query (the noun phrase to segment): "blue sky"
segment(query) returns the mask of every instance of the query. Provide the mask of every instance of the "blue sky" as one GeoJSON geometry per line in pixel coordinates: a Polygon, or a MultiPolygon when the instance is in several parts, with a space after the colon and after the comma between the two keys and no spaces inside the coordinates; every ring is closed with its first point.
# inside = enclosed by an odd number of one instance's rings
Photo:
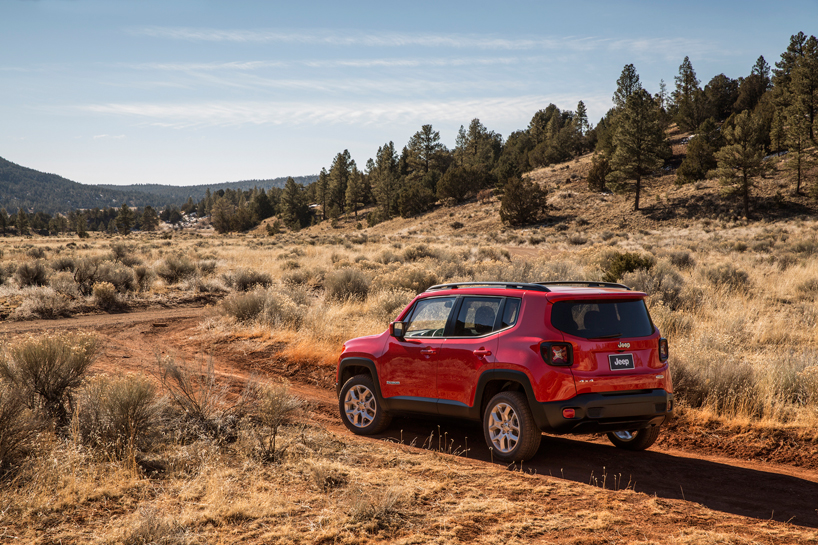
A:
{"type": "Polygon", "coordinates": [[[624,65],[633,62],[647,90],[656,92],[662,78],[671,90],[681,60],[688,54],[702,84],[720,72],[734,78],[747,75],[759,54],[773,65],[796,32],[815,33],[806,23],[818,20],[818,1],[762,2],[581,2],[315,2],[64,0],[0,0],[0,157],[39,170],[56,173],[82,183],[191,185],[316,173],[346,148],[362,168],[380,145],[391,140],[400,148],[422,124],[432,123],[446,145],[453,148],[457,129],[475,117],[502,136],[526,127],[535,111],[552,103],[571,110],[583,99],[595,124],[610,106],[616,80],[624,65]]]}

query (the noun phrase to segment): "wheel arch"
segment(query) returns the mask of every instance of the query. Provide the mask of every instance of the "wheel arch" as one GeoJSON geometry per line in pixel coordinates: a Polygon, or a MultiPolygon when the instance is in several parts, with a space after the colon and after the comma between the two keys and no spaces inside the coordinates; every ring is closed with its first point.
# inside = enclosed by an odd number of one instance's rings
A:
{"type": "Polygon", "coordinates": [[[336,396],[340,397],[340,391],[344,384],[352,377],[361,374],[368,374],[371,378],[379,400],[384,409],[388,409],[387,404],[384,400],[380,388],[377,367],[372,359],[357,357],[351,357],[343,359],[339,362],[338,373],[338,382],[336,385],[336,396]]]}
{"type": "Polygon", "coordinates": [[[507,370],[487,370],[480,376],[475,394],[474,404],[470,411],[470,418],[477,420],[482,420],[483,414],[488,403],[496,394],[505,391],[519,391],[525,395],[536,424],[542,429],[544,422],[544,415],[539,409],[529,377],[523,371],[507,370]]]}

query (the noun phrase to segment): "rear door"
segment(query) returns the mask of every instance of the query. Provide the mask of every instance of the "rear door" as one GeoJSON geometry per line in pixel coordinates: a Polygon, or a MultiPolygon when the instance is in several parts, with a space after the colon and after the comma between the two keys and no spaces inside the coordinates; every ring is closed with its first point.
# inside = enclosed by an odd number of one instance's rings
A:
{"type": "Polygon", "coordinates": [[[575,381],[577,394],[661,388],[663,384],[665,364],[661,363],[658,356],[658,334],[650,319],[643,299],[582,299],[556,301],[552,313],[552,325],[562,332],[573,347],[574,363],[571,368],[575,381]]]}
{"type": "Polygon", "coordinates": [[[442,342],[437,377],[437,390],[441,411],[446,413],[444,405],[472,406],[478,378],[483,371],[494,367],[498,347],[499,331],[502,327],[503,309],[505,298],[481,296],[464,296],[459,303],[456,316],[446,337],[442,342]]]}

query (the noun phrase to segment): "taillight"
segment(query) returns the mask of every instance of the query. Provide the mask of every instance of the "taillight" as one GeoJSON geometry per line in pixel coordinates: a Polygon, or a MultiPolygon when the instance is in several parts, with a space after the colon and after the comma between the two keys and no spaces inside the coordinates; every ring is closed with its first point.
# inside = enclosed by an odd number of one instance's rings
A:
{"type": "Polygon", "coordinates": [[[576,414],[576,413],[575,409],[571,408],[565,408],[567,409],[563,409],[562,413],[563,417],[567,419],[571,419],[575,418],[576,414]]]}
{"type": "Polygon", "coordinates": [[[540,347],[541,355],[543,359],[548,365],[557,366],[571,366],[573,363],[573,354],[572,345],[569,343],[542,343],[540,347]]]}
{"type": "Polygon", "coordinates": [[[669,355],[669,351],[668,342],[666,338],[659,338],[659,345],[658,349],[660,361],[664,362],[668,359],[669,355]]]}

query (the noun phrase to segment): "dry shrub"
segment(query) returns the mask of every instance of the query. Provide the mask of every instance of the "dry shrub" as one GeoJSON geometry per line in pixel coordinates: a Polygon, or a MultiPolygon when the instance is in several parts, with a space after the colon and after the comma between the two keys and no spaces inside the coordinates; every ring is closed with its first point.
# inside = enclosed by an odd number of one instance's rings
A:
{"type": "Polygon", "coordinates": [[[196,265],[186,257],[166,257],[155,270],[156,274],[166,283],[170,285],[178,283],[183,280],[196,274],[196,265]]]}
{"type": "Polygon", "coordinates": [[[247,291],[259,287],[266,287],[272,285],[272,279],[270,275],[249,269],[239,269],[231,274],[224,275],[225,283],[230,287],[238,291],[247,291]]]}
{"type": "Polygon", "coordinates": [[[45,256],[45,249],[38,247],[33,247],[26,251],[26,255],[34,259],[43,259],[45,256]]]}
{"type": "Polygon", "coordinates": [[[137,286],[133,270],[123,265],[115,264],[95,258],[86,258],[77,261],[74,273],[74,279],[83,295],[92,295],[94,283],[107,282],[113,285],[119,293],[123,293],[135,290],[137,286]]]}
{"type": "Polygon", "coordinates": [[[0,381],[0,479],[4,476],[6,472],[18,465],[29,454],[37,429],[36,422],[27,408],[19,392],[15,391],[0,381]]]}
{"type": "Polygon", "coordinates": [[[117,309],[123,306],[123,303],[114,285],[109,282],[96,282],[92,288],[92,297],[95,305],[104,310],[112,310],[117,309]]]}
{"type": "Polygon", "coordinates": [[[222,313],[235,319],[239,322],[250,322],[257,319],[263,311],[267,295],[265,290],[257,290],[249,293],[235,293],[230,295],[219,303],[219,308],[222,313]]]}
{"type": "Polygon", "coordinates": [[[324,280],[324,287],[327,297],[332,300],[341,301],[352,299],[364,299],[369,291],[370,281],[363,272],[357,269],[345,268],[333,272],[327,275],[324,280]]]}
{"type": "Polygon", "coordinates": [[[417,264],[405,264],[391,271],[382,274],[374,278],[370,287],[375,291],[394,289],[402,289],[411,291],[417,294],[422,292],[439,282],[439,278],[436,274],[417,264]]]}
{"type": "Polygon", "coordinates": [[[83,382],[87,371],[94,362],[100,346],[96,338],[92,335],[67,333],[24,338],[7,347],[5,353],[0,356],[0,379],[4,380],[22,396],[29,408],[54,419],[61,425],[67,424],[75,392],[83,382]]]}
{"type": "Polygon", "coordinates": [[[46,265],[41,261],[33,261],[19,264],[14,275],[15,280],[21,288],[32,286],[43,286],[47,284],[48,276],[46,265]]]}
{"type": "Polygon", "coordinates": [[[197,274],[185,280],[185,289],[186,289],[195,293],[210,293],[215,294],[224,293],[228,291],[226,287],[217,279],[206,279],[197,274]]]}
{"type": "Polygon", "coordinates": [[[204,276],[208,276],[214,273],[216,269],[217,263],[216,259],[201,259],[196,262],[196,267],[200,275],[204,276]]]}
{"type": "Polygon", "coordinates": [[[73,257],[67,256],[58,256],[50,262],[51,268],[55,271],[61,271],[74,272],[75,268],[75,261],[73,257]]]}
{"type": "Polygon", "coordinates": [[[680,337],[689,334],[693,329],[696,322],[694,317],[690,313],[682,311],[673,311],[659,301],[659,304],[653,305],[650,309],[651,318],[665,337],[680,337]]]}
{"type": "Polygon", "coordinates": [[[374,260],[382,264],[397,263],[403,263],[405,258],[388,249],[381,252],[374,260]]]}
{"type": "Polygon", "coordinates": [[[621,253],[615,250],[610,250],[603,253],[600,260],[600,264],[603,272],[602,280],[608,282],[617,282],[627,273],[633,272],[639,269],[650,269],[656,261],[652,255],[633,252],[627,252],[621,253]]]}
{"type": "Polygon", "coordinates": [[[812,299],[818,296],[818,278],[811,278],[802,282],[796,286],[796,290],[803,298],[812,299]]]}
{"type": "Polygon", "coordinates": [[[205,363],[201,362],[195,365],[178,364],[171,356],[158,357],[158,371],[159,379],[170,400],[182,413],[181,433],[198,438],[198,432],[203,432],[215,438],[231,441],[236,439],[238,422],[246,413],[252,402],[255,390],[253,382],[248,380],[240,396],[231,395],[229,383],[217,384],[212,358],[205,363]]]}
{"type": "Polygon", "coordinates": [[[662,302],[674,311],[682,305],[681,293],[684,287],[684,279],[668,260],[662,259],[649,269],[638,269],[633,272],[625,273],[622,277],[622,282],[632,288],[646,293],[652,298],[662,302]]]}
{"type": "Polygon", "coordinates": [[[481,247],[477,249],[476,256],[478,260],[507,261],[511,259],[509,251],[505,249],[499,249],[495,247],[481,247]]]}
{"type": "Polygon", "coordinates": [[[666,256],[670,261],[672,265],[680,269],[688,269],[695,266],[695,261],[690,252],[685,250],[680,250],[676,251],[671,251],[667,252],[666,256]]]}
{"type": "Polygon", "coordinates": [[[749,275],[744,271],[729,263],[722,264],[705,267],[702,271],[702,276],[714,286],[734,291],[747,291],[751,286],[749,275]]]}
{"type": "Polygon", "coordinates": [[[304,405],[303,400],[290,394],[287,384],[263,385],[258,392],[254,411],[252,415],[256,423],[253,430],[257,443],[259,456],[266,461],[279,461],[287,448],[279,448],[276,444],[276,440],[279,433],[279,429],[285,422],[293,417],[304,405]]]}
{"type": "Polygon", "coordinates": [[[329,492],[346,485],[349,478],[349,474],[343,465],[319,459],[319,460],[311,460],[307,462],[310,478],[317,488],[324,492],[329,492]]]}
{"type": "Polygon", "coordinates": [[[82,439],[119,457],[133,454],[135,450],[149,448],[155,433],[159,409],[154,383],[146,377],[134,375],[111,377],[102,375],[94,378],[82,391],[79,397],[79,429],[82,439]]]}
{"type": "Polygon", "coordinates": [[[115,263],[121,263],[130,267],[141,264],[141,260],[133,254],[136,252],[135,246],[126,244],[121,242],[112,243],[110,247],[111,251],[111,260],[115,263]]]}
{"type": "Polygon", "coordinates": [[[50,277],[49,285],[56,293],[64,295],[70,298],[76,298],[80,296],[79,286],[77,284],[74,280],[73,274],[69,272],[58,272],[50,277]]]}
{"type": "Polygon", "coordinates": [[[323,288],[326,271],[321,268],[301,268],[285,273],[282,277],[282,281],[285,285],[302,286],[312,289],[318,289],[323,288]]]}
{"type": "Polygon", "coordinates": [[[425,244],[418,244],[407,247],[403,252],[403,261],[417,261],[426,258],[439,258],[440,252],[436,249],[434,249],[425,244]]]}
{"type": "Polygon", "coordinates": [[[153,282],[154,274],[152,270],[146,266],[142,265],[138,265],[133,268],[134,280],[138,291],[143,292],[148,291],[152,282],[153,282]]]}
{"type": "Polygon", "coordinates": [[[70,304],[68,298],[49,287],[32,287],[22,291],[23,300],[21,304],[11,313],[10,318],[14,320],[23,320],[37,318],[53,319],[70,315],[70,304]]]}
{"type": "Polygon", "coordinates": [[[570,244],[580,246],[586,244],[588,240],[586,236],[581,233],[577,232],[569,235],[567,240],[570,244]]]}
{"type": "Polygon", "coordinates": [[[287,260],[281,265],[281,269],[285,271],[290,270],[299,269],[301,266],[299,262],[295,260],[287,260]]]}
{"type": "Polygon", "coordinates": [[[415,292],[409,290],[397,288],[370,293],[367,300],[368,306],[368,313],[373,316],[382,321],[388,321],[396,318],[400,311],[413,300],[415,296],[415,292]]]}

